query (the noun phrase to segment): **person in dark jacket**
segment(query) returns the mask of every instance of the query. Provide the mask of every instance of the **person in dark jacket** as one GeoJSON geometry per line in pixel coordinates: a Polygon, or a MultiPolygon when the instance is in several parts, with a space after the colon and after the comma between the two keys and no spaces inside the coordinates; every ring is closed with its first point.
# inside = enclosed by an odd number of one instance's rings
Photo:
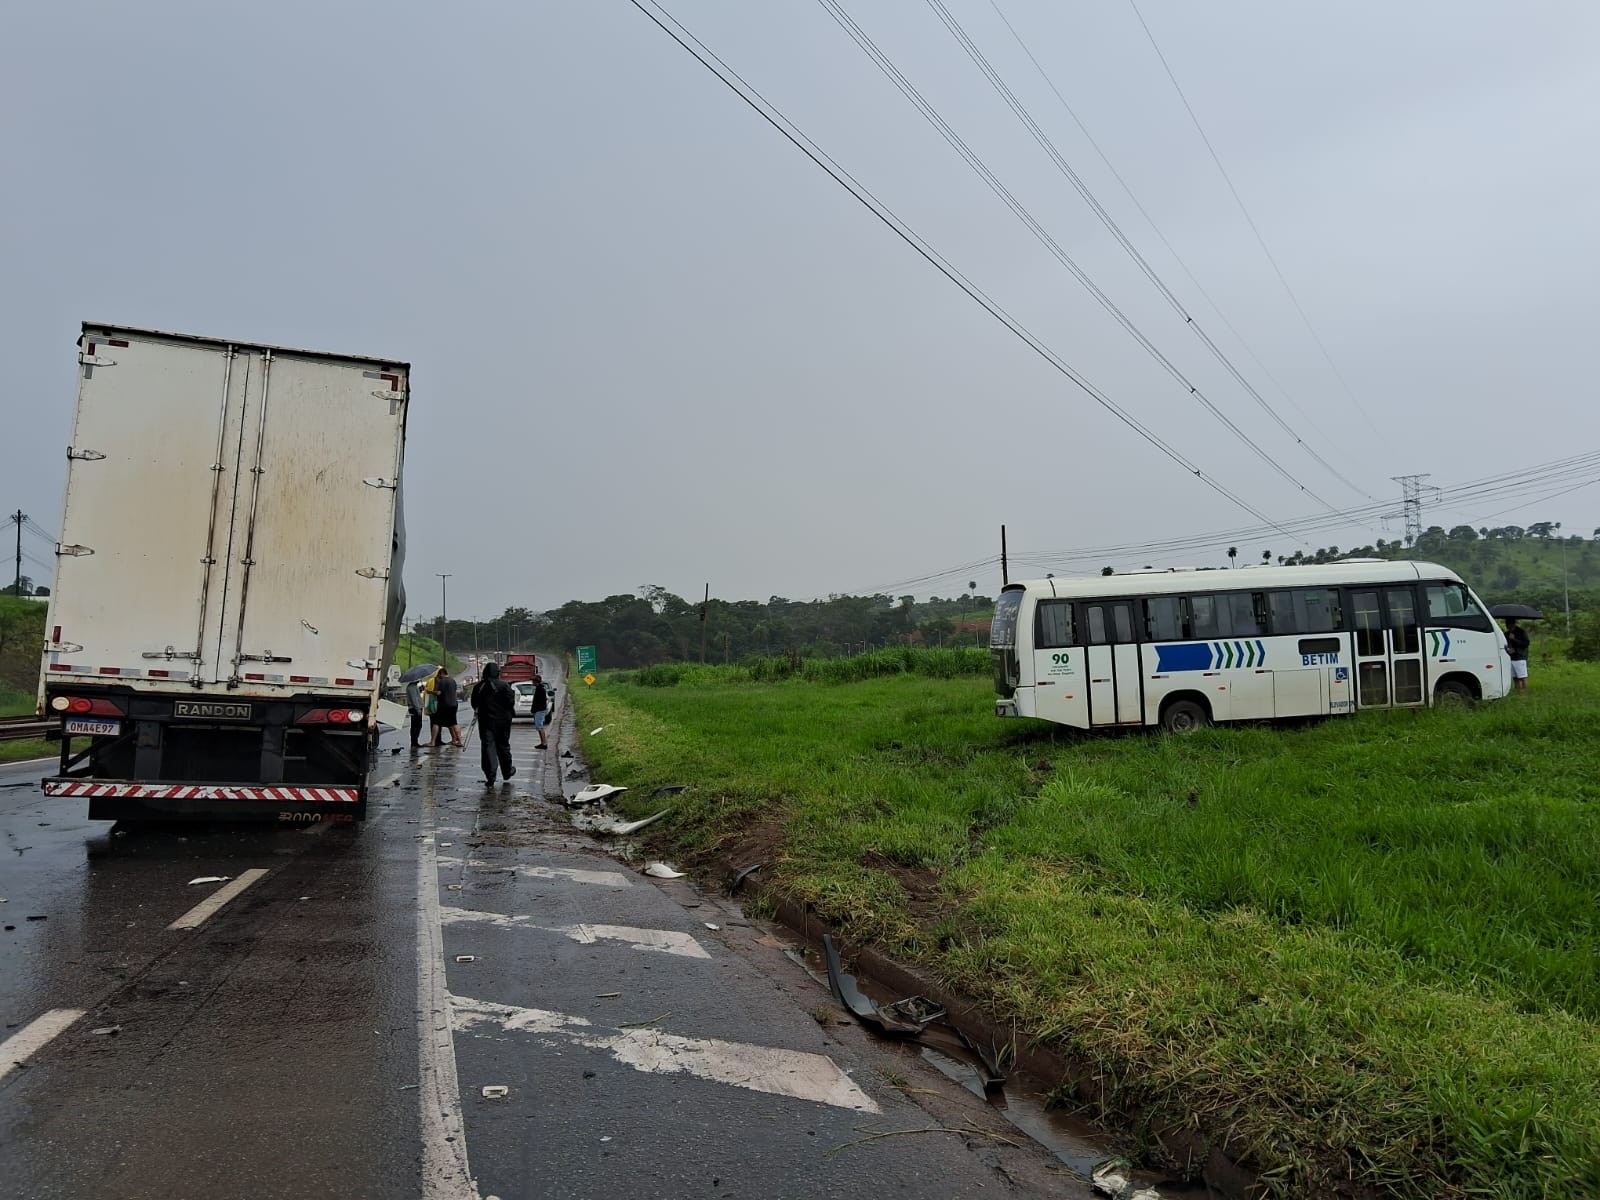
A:
{"type": "Polygon", "coordinates": [[[491,662],[484,665],[481,679],[473,689],[470,700],[480,726],[481,764],[488,785],[495,784],[497,765],[507,781],[516,773],[510,751],[509,738],[514,715],[515,691],[501,679],[499,664],[491,662]]]}
{"type": "Polygon", "coordinates": [[[536,671],[533,676],[534,690],[531,702],[531,711],[539,737],[538,748],[547,748],[548,743],[546,734],[547,720],[554,706],[542,676],[536,671]]]}
{"type": "Polygon", "coordinates": [[[437,707],[432,719],[432,746],[440,746],[443,732],[449,731],[452,747],[463,748],[465,744],[459,729],[458,718],[459,686],[446,668],[441,667],[434,678],[434,691],[437,703],[437,707]]]}

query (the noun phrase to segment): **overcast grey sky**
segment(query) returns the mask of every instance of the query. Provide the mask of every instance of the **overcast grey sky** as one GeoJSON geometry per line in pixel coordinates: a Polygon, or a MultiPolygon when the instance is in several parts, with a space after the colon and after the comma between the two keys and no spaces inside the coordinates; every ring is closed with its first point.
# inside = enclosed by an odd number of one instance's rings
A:
{"type": "MultiPolygon", "coordinates": [[[[1211,547],[1088,558],[1075,568],[1222,561],[1231,540],[1245,557],[1400,536],[1400,522],[1340,522],[1304,535],[1228,536],[1260,522],[1139,439],[951,284],[625,0],[522,4],[93,3],[8,4],[0,18],[0,374],[7,430],[0,448],[0,505],[56,530],[76,369],[73,341],[84,318],[407,359],[414,365],[406,485],[412,612],[437,612],[437,571],[451,571],[451,611],[484,616],[516,603],[539,609],[650,585],[740,599],[872,590],[949,595],[998,583],[998,527],[1007,523],[1018,576],[1071,569],[1073,551],[1215,533],[1211,547]]],[[[1052,350],[1221,485],[1276,522],[1400,500],[1392,475],[1425,472],[1446,488],[1600,448],[1591,360],[1600,243],[1600,7],[1588,1],[1287,4],[1277,0],[944,1],[1011,89],[1198,322],[1285,422],[1352,485],[1325,470],[1262,411],[1139,272],[922,0],[843,0],[844,8],[1137,328],[1304,489],[1277,475],[1139,347],[897,92],[816,0],[670,0],[667,9],[1052,350]],[[1140,11],[1334,365],[1333,371],[1257,243],[1140,25],[1140,11]],[[1222,314],[1196,288],[1011,37],[1004,14],[1222,314]]],[[[1526,493],[1426,511],[1427,523],[1600,525],[1600,486],[1540,501],[1578,476],[1526,493]]]]}

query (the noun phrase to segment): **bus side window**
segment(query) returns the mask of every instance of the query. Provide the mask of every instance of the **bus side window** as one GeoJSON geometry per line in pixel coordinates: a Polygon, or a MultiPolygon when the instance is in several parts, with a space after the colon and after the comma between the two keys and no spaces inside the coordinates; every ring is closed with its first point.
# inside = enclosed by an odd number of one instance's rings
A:
{"type": "Polygon", "coordinates": [[[1429,626],[1467,629],[1487,632],[1493,628],[1491,620],[1472,601],[1465,587],[1458,583],[1426,584],[1425,589],[1427,615],[1426,622],[1429,626]]]}
{"type": "Polygon", "coordinates": [[[1088,644],[1093,645],[1102,645],[1108,642],[1104,607],[1100,605],[1086,606],[1086,620],[1088,635],[1088,644]]]}
{"type": "Polygon", "coordinates": [[[1226,595],[1212,594],[1197,594],[1188,598],[1192,617],[1192,637],[1205,640],[1232,637],[1233,630],[1226,595]]]}
{"type": "Polygon", "coordinates": [[[1265,634],[1267,629],[1265,596],[1262,592],[1249,593],[1230,593],[1224,597],[1230,610],[1233,636],[1254,637],[1265,634]]]}
{"type": "Polygon", "coordinates": [[[1330,589],[1298,589],[1293,593],[1295,609],[1299,624],[1298,632],[1309,633],[1333,632],[1344,628],[1342,609],[1338,591],[1330,589]]]}
{"type": "Polygon", "coordinates": [[[1038,648],[1054,648],[1071,646],[1077,644],[1071,601],[1059,600],[1046,600],[1040,602],[1037,609],[1037,632],[1036,643],[1038,648]]]}
{"type": "Polygon", "coordinates": [[[1146,601],[1146,617],[1147,641],[1171,641],[1184,639],[1186,635],[1182,613],[1181,598],[1176,596],[1149,597],[1146,601]]]}
{"type": "Polygon", "coordinates": [[[1295,598],[1296,593],[1289,591],[1276,591],[1267,594],[1270,620],[1270,631],[1274,634],[1294,634],[1302,632],[1301,626],[1296,613],[1295,598]]]}

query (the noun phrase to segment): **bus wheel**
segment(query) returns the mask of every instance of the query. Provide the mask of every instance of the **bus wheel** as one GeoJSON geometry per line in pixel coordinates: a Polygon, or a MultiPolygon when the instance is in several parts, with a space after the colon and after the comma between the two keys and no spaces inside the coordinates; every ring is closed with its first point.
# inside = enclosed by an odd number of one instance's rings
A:
{"type": "Polygon", "coordinates": [[[1186,733],[1201,729],[1210,724],[1210,717],[1204,706],[1195,700],[1179,699],[1171,702],[1161,711],[1161,725],[1164,730],[1173,733],[1186,733]]]}
{"type": "Polygon", "coordinates": [[[1455,708],[1471,707],[1477,700],[1469,685],[1459,680],[1446,680],[1440,682],[1435,689],[1434,698],[1435,705],[1440,707],[1455,708]]]}

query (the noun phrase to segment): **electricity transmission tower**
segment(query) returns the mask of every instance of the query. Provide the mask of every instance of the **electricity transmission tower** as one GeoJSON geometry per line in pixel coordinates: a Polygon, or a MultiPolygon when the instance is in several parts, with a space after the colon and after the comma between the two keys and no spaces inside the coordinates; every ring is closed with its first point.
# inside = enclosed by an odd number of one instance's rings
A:
{"type": "Polygon", "coordinates": [[[1385,514],[1390,516],[1403,515],[1405,523],[1405,541],[1408,546],[1413,545],[1422,532],[1422,510],[1425,492],[1430,500],[1440,495],[1440,488],[1422,484],[1431,473],[1423,473],[1390,477],[1402,487],[1403,509],[1402,514],[1385,514]]]}

